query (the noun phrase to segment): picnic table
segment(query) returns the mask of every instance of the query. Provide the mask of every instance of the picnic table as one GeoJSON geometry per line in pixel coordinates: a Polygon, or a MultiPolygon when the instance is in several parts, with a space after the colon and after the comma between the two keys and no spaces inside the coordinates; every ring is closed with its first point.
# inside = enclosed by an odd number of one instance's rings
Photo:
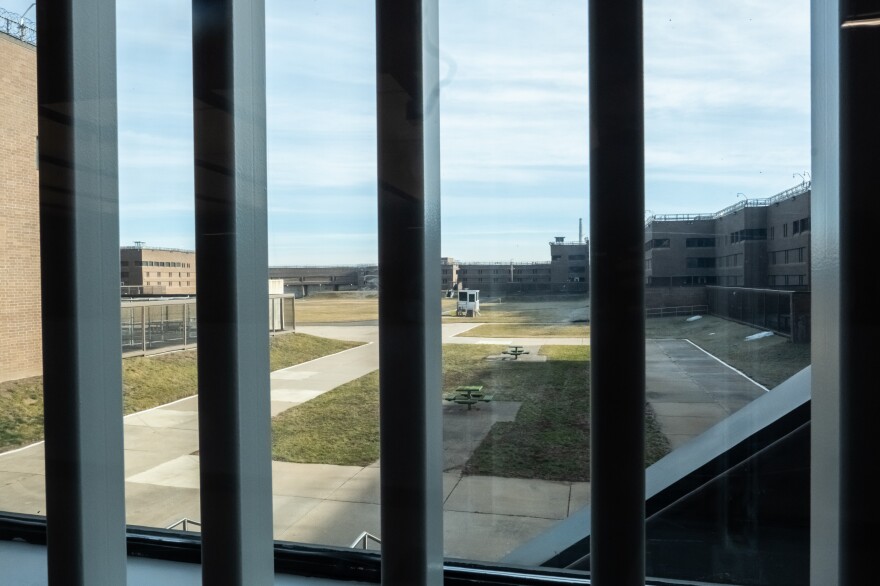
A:
{"type": "Polygon", "coordinates": [[[530,352],[523,350],[523,346],[519,345],[511,345],[507,350],[503,351],[503,354],[513,355],[515,361],[519,355],[526,354],[530,352]]]}
{"type": "Polygon", "coordinates": [[[493,399],[493,395],[483,394],[483,385],[468,385],[456,387],[452,392],[443,394],[444,399],[459,404],[466,404],[470,411],[475,403],[483,402],[488,402],[493,399]]]}

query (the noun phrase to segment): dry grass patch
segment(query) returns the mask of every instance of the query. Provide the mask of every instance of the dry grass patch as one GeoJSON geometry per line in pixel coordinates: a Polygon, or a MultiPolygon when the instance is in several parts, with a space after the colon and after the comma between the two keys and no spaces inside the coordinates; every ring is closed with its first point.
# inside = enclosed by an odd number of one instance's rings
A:
{"type": "Polygon", "coordinates": [[[341,297],[325,297],[308,297],[296,300],[296,322],[301,324],[308,323],[339,323],[378,320],[378,298],[374,296],[363,298],[341,297]]]}
{"type": "Polygon", "coordinates": [[[456,317],[454,300],[444,300],[444,322],[451,323],[459,322],[514,323],[549,324],[565,324],[575,322],[581,322],[588,319],[587,298],[583,297],[572,298],[568,297],[561,297],[557,300],[547,301],[481,301],[479,315],[473,318],[461,317],[456,317]]]}
{"type": "Polygon", "coordinates": [[[590,337],[590,327],[586,323],[572,324],[534,324],[500,323],[498,324],[484,324],[462,333],[457,337],[477,337],[496,338],[519,337],[590,337]]]}

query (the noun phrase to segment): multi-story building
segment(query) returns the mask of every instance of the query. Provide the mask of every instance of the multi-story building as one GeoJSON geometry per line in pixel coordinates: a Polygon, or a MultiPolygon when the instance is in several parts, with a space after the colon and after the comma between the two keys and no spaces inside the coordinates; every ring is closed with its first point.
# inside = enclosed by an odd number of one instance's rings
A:
{"type": "Polygon", "coordinates": [[[158,295],[194,295],[196,291],[196,263],[194,251],[168,248],[149,248],[139,245],[120,248],[120,270],[122,293],[127,296],[158,295]]]}
{"type": "Polygon", "coordinates": [[[647,286],[662,287],[713,285],[753,288],[783,288],[793,290],[805,290],[810,288],[810,183],[806,182],[769,198],[746,199],[713,214],[675,214],[650,216],[645,225],[645,275],[647,286]]]}
{"type": "Polygon", "coordinates": [[[5,32],[25,33],[33,31],[14,22],[11,27],[2,26],[8,19],[0,18],[0,60],[2,67],[0,74],[0,192],[3,208],[0,218],[0,319],[0,381],[40,375],[42,367],[40,244],[38,203],[36,53],[32,35],[22,34],[16,37],[5,32]]]}
{"type": "Polygon", "coordinates": [[[491,294],[588,292],[589,286],[589,241],[585,239],[579,242],[565,242],[563,237],[557,237],[554,242],[550,242],[551,261],[525,262],[461,262],[449,257],[441,258],[441,286],[444,290],[453,289],[478,289],[491,294]]]}

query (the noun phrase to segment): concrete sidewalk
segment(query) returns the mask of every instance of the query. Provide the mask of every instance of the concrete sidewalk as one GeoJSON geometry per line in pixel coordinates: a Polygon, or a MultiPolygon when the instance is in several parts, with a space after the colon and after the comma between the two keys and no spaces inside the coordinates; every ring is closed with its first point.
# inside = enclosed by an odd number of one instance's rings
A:
{"type": "Polygon", "coordinates": [[[672,450],[689,441],[767,391],[757,383],[686,340],[648,340],[646,344],[646,398],[653,408],[660,427],[669,440],[672,450]]]}

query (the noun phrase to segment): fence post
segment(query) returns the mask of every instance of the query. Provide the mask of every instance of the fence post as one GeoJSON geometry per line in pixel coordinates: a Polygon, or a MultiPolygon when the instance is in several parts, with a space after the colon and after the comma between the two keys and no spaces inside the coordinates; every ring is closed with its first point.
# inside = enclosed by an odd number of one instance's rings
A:
{"type": "Polygon", "coordinates": [[[146,331],[146,313],[147,307],[145,305],[140,309],[142,309],[141,314],[142,347],[142,352],[145,356],[147,350],[146,331]]]}

